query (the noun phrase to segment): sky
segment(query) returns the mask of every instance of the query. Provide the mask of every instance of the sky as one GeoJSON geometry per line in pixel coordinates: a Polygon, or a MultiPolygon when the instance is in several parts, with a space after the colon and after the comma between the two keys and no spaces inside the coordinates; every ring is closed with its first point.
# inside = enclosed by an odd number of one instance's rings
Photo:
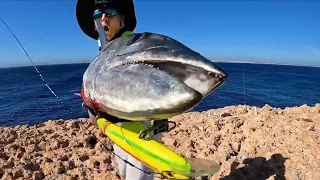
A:
{"type": "MultiPolygon", "coordinates": [[[[152,32],[167,35],[183,43],[211,60],[263,62],[320,66],[320,1],[314,0],[285,0],[281,1],[271,0],[248,1],[233,0],[134,0],[136,14],[138,23],[135,32],[152,32]]],[[[97,42],[84,34],[78,26],[75,13],[76,0],[0,0],[0,15],[16,35],[30,56],[36,64],[73,63],[83,61],[92,61],[98,54],[97,42]]],[[[0,67],[32,65],[17,42],[0,20],[0,67]]]]}

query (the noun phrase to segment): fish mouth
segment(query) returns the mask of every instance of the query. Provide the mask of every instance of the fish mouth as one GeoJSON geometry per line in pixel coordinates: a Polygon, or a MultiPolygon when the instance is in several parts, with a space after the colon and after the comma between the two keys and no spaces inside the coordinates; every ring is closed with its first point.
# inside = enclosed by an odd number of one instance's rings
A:
{"type": "Polygon", "coordinates": [[[153,60],[142,60],[138,61],[132,61],[120,64],[114,67],[118,67],[131,64],[142,64],[147,65],[153,68],[166,72],[166,73],[179,79],[185,84],[189,87],[198,92],[204,97],[205,97],[222,86],[226,81],[228,77],[227,73],[221,68],[213,63],[213,62],[208,64],[204,64],[204,66],[197,65],[190,63],[185,63],[174,61],[167,60],[163,61],[153,60]]]}

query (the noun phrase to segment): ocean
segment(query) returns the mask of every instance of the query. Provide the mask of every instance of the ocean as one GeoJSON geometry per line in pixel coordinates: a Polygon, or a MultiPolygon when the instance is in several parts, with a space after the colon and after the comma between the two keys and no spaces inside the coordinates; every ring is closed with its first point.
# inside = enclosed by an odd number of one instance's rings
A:
{"type": "MultiPolygon", "coordinates": [[[[44,122],[50,120],[80,118],[88,117],[87,111],[82,108],[82,103],[81,98],[73,94],[81,91],[82,76],[88,65],[86,62],[82,64],[42,65],[37,67],[48,84],[52,89],[61,99],[62,103],[50,92],[43,82],[33,66],[27,67],[1,68],[0,71],[0,107],[1,111],[0,116],[0,126],[11,126],[25,124],[32,125],[44,122]]],[[[191,111],[203,111],[227,106],[243,104],[260,107],[268,104],[275,107],[284,108],[290,106],[300,106],[304,104],[312,106],[320,102],[320,67],[314,67],[293,66],[285,65],[256,64],[242,63],[227,63],[219,62],[218,64],[225,69],[229,75],[229,79],[221,88],[214,92],[191,111]]]]}

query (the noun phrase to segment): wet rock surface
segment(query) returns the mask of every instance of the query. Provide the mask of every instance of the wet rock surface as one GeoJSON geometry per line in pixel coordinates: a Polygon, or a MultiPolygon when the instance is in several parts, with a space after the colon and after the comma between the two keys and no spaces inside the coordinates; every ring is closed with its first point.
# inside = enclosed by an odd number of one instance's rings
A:
{"type": "MultiPolygon", "coordinates": [[[[216,180],[226,180],[251,179],[255,180],[270,179],[280,180],[284,179],[291,180],[311,180],[320,179],[320,103],[313,107],[305,106],[287,108],[283,109],[271,107],[267,105],[261,108],[245,106],[233,106],[201,112],[184,113],[169,120],[176,122],[177,127],[164,135],[163,141],[167,146],[183,156],[204,158],[215,161],[221,165],[220,171],[207,179],[216,180]]],[[[87,130],[81,131],[80,123],[87,127],[89,123],[87,119],[82,119],[49,121],[38,125],[32,126],[21,125],[13,127],[0,127],[0,179],[6,180],[15,179],[67,179],[71,180],[82,179],[120,179],[118,174],[114,156],[108,149],[112,149],[112,142],[96,127],[89,125],[88,129],[94,134],[90,135],[87,130]]]]}

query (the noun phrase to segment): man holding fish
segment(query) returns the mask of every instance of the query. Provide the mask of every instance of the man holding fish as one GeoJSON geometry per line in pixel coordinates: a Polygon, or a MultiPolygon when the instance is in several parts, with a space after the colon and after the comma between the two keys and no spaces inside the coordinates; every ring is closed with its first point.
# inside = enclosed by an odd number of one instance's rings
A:
{"type": "MultiPolygon", "coordinates": [[[[150,129],[140,137],[144,138],[150,132],[154,140],[161,142],[161,133],[168,131],[168,118],[182,113],[191,109],[201,102],[201,100],[223,85],[227,79],[227,75],[223,69],[201,55],[168,36],[152,33],[133,33],[137,23],[132,0],[78,0],[76,12],[78,22],[80,27],[85,34],[99,42],[99,49],[101,53],[90,64],[83,77],[83,84],[81,96],[89,110],[89,115],[94,125],[97,123],[95,118],[98,114],[111,122],[121,126],[123,122],[135,121],[143,124],[150,129]]],[[[118,146],[114,145],[115,153],[122,158],[117,158],[120,176],[124,179],[137,180],[144,180],[153,179],[153,174],[144,173],[153,171],[118,146]]]]}
{"type": "MultiPolygon", "coordinates": [[[[77,5],[76,13],[78,22],[80,27],[85,34],[94,39],[98,40],[99,50],[101,50],[101,43],[99,39],[99,35],[97,31],[98,27],[97,23],[95,23],[93,15],[96,8],[100,10],[95,15],[101,17],[100,21],[105,31],[106,38],[109,42],[119,37],[127,35],[132,33],[136,26],[137,21],[135,15],[133,0],[78,0],[77,5]]],[[[122,179],[128,178],[126,179],[137,180],[144,180],[153,179],[153,174],[148,175],[142,171],[151,172],[152,170],[123,150],[118,146],[114,143],[114,152],[123,159],[116,158],[119,169],[119,173],[122,179]],[[126,160],[133,164],[136,168],[125,162],[122,159],[126,160]]],[[[140,122],[149,127],[154,124],[162,121],[162,126],[160,126],[153,131],[154,136],[152,138],[160,142],[162,135],[161,133],[167,130],[168,126],[168,122],[167,119],[158,121],[142,121],[140,122]]],[[[110,121],[112,121],[121,127],[122,122],[126,122],[126,120],[115,117],[108,114],[104,114],[104,117],[110,121]]],[[[88,111],[92,123],[96,125],[96,118],[94,112],[88,111]]]]}

